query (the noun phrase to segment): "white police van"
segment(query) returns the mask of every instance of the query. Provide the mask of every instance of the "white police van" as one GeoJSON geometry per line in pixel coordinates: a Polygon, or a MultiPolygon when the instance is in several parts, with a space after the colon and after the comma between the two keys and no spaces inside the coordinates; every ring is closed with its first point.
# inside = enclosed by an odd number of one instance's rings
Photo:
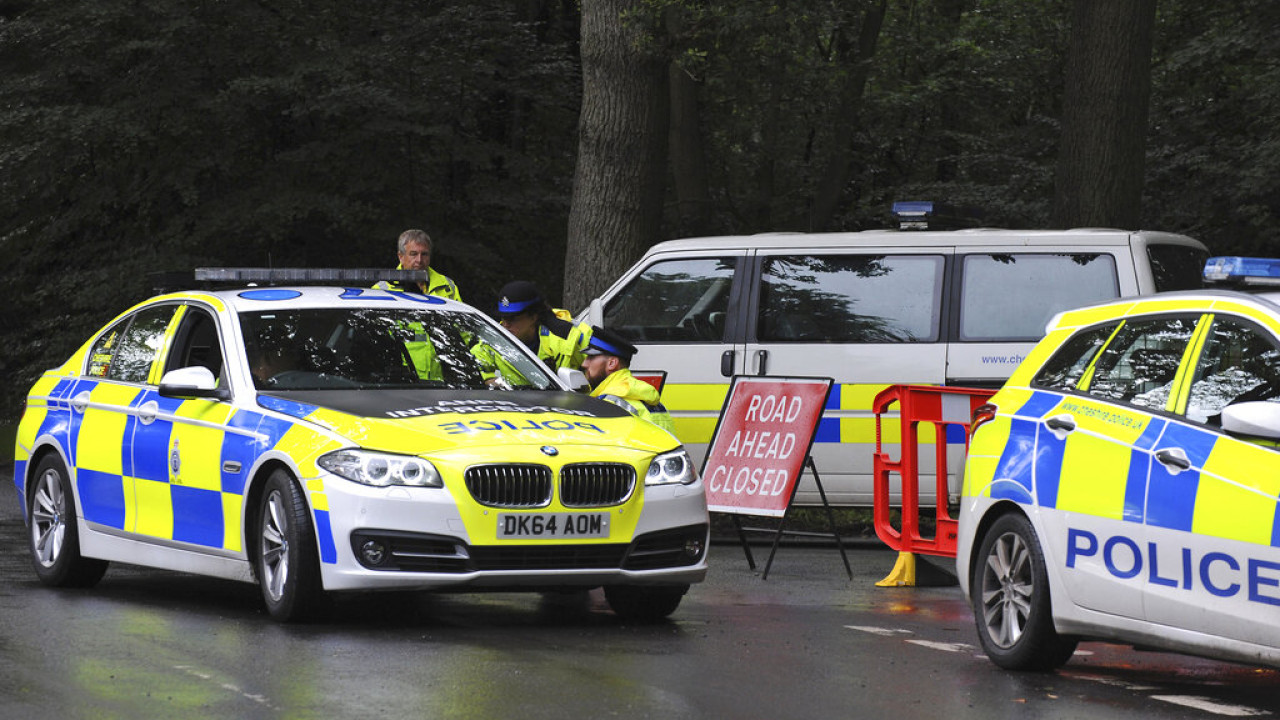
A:
{"type": "MultiPolygon", "coordinates": [[[[1112,298],[1199,287],[1208,250],[1198,240],[1171,233],[1106,229],[1040,230],[967,229],[957,230],[910,229],[816,234],[783,233],[674,240],[655,245],[580,316],[628,335],[640,350],[632,364],[635,370],[666,370],[662,401],[672,413],[680,439],[700,463],[733,375],[832,376],[835,381],[812,454],[832,504],[871,505],[875,428],[872,401],[880,390],[897,383],[997,387],[1012,373],[1058,311],[1112,298]]],[[[928,203],[897,203],[894,208],[904,227],[928,227],[934,208],[928,203]]],[[[795,502],[818,504],[817,488],[806,473],[795,502]]],[[[951,493],[958,492],[958,478],[950,478],[951,493]]],[[[897,437],[885,437],[891,449],[897,437]]]]}

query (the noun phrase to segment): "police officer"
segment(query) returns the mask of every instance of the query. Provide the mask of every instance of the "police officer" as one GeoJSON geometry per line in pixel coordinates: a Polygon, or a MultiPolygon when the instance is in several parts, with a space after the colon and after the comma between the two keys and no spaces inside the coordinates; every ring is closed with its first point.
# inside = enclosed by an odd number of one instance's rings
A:
{"type": "Polygon", "coordinates": [[[570,314],[562,309],[554,309],[545,301],[535,285],[527,281],[514,281],[508,283],[501,289],[497,312],[502,325],[533,351],[554,371],[560,368],[576,369],[581,366],[591,331],[590,326],[584,323],[573,323],[570,314]]]}
{"type": "Polygon", "coordinates": [[[460,295],[454,281],[430,267],[433,243],[428,234],[420,229],[408,229],[401,233],[398,239],[398,255],[400,263],[397,269],[412,270],[424,270],[428,272],[428,282],[405,287],[407,283],[380,281],[373,286],[377,289],[414,292],[461,301],[460,295]]]}
{"type": "Polygon", "coordinates": [[[581,368],[592,388],[590,395],[604,399],[626,408],[635,415],[651,422],[674,434],[674,422],[666,409],[659,401],[659,393],[653,386],[632,376],[629,367],[631,359],[637,351],[634,345],[616,333],[606,328],[592,326],[590,339],[581,368]]]}

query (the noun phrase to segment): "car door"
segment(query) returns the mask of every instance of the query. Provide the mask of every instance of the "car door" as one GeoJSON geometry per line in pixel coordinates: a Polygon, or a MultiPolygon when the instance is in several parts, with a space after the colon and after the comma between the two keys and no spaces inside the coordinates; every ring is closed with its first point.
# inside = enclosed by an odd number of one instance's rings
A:
{"type": "Polygon", "coordinates": [[[132,435],[142,412],[140,407],[164,345],[166,334],[179,308],[177,304],[169,303],[143,308],[122,319],[101,335],[91,349],[87,374],[68,392],[72,411],[73,462],[80,510],[89,523],[118,530],[131,531],[134,519],[134,496],[138,471],[131,450],[132,435]]]}
{"type": "MultiPolygon", "coordinates": [[[[742,372],[749,375],[800,376],[832,376],[835,382],[811,453],[831,503],[871,505],[874,499],[872,473],[876,437],[872,402],[878,392],[893,383],[943,384],[946,358],[942,304],[949,248],[911,249],[873,247],[850,249],[797,248],[759,250],[748,316],[742,372]]],[[[797,490],[796,503],[817,504],[822,501],[812,477],[806,473],[797,490]]],[[[933,468],[931,448],[922,448],[922,468],[933,468]]],[[[886,451],[896,456],[895,436],[886,438],[886,451]]],[[[922,475],[921,488],[934,488],[933,480],[922,475]]]]}
{"type": "Polygon", "coordinates": [[[1175,394],[1179,365],[1196,329],[1198,315],[1185,313],[1127,320],[1121,324],[1086,329],[1067,342],[1059,353],[1068,361],[1059,363],[1057,354],[1037,376],[1033,384],[1054,388],[1058,368],[1068,366],[1081,348],[1100,346],[1072,388],[1057,405],[1043,412],[1037,428],[1034,474],[1036,501],[1045,530],[1043,544],[1047,562],[1060,568],[1064,587],[1076,606],[1135,619],[1144,617],[1143,594],[1151,568],[1146,559],[1147,480],[1180,453],[1200,460],[1202,450],[1177,431],[1165,412],[1175,394]]]}
{"type": "Polygon", "coordinates": [[[661,398],[674,420],[677,435],[700,465],[725,399],[731,377],[741,369],[740,311],[746,250],[726,251],[695,251],[656,256],[624,283],[623,287],[605,302],[602,324],[629,337],[639,350],[631,364],[634,372],[651,370],[667,372],[661,398]]]}
{"type": "Polygon", "coordinates": [[[1280,536],[1277,532],[1277,499],[1280,495],[1280,448],[1230,435],[1221,430],[1221,413],[1228,405],[1248,401],[1280,402],[1280,345],[1274,332],[1252,320],[1218,312],[1204,319],[1199,354],[1186,364],[1194,369],[1175,406],[1186,422],[1173,423],[1154,448],[1155,454],[1166,453],[1172,464],[1152,464],[1146,517],[1149,560],[1146,611],[1148,621],[1247,642],[1280,647],[1280,536]]]}
{"type": "Polygon", "coordinates": [[[235,408],[224,399],[167,397],[161,394],[157,383],[162,373],[185,367],[205,367],[225,386],[228,381],[220,331],[214,313],[198,305],[185,305],[176,319],[163,363],[153,383],[148,385],[137,399],[138,417],[133,431],[132,452],[137,475],[135,497],[135,533],[149,538],[235,551],[240,549],[240,500],[246,473],[252,463],[252,435],[226,432],[235,408]]]}

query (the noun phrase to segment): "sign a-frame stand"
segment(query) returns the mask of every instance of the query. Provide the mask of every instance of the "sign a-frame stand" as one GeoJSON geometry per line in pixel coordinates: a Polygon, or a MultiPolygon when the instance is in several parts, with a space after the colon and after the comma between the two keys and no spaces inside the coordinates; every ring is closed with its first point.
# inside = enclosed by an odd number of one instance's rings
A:
{"type": "Polygon", "coordinates": [[[812,445],[833,382],[830,378],[754,376],[734,376],[703,464],[702,476],[707,486],[708,511],[730,513],[750,567],[754,571],[756,566],[745,532],[774,532],[775,536],[762,577],[766,578],[783,535],[832,537],[839,548],[848,576],[852,578],[850,563],[836,528],[835,518],[811,454],[812,445]],[[787,531],[785,526],[801,475],[806,467],[812,472],[830,524],[830,533],[787,531]],[[776,529],[743,527],[741,520],[742,515],[777,517],[781,519],[776,529]]]}

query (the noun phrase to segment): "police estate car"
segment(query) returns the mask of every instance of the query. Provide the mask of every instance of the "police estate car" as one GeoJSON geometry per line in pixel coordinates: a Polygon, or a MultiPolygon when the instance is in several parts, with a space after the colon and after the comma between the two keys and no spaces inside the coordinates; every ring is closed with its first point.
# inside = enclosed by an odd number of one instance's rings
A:
{"type": "Polygon", "coordinates": [[[314,617],[332,591],[411,588],[577,589],[602,586],[613,611],[630,619],[656,619],[674,612],[687,588],[705,577],[708,519],[702,483],[677,439],[618,407],[571,391],[504,329],[467,305],[422,295],[348,287],[244,287],[234,290],[182,292],[154,297],[121,314],[32,387],[17,435],[15,473],[36,573],[49,586],[91,586],[100,579],[111,560],[259,583],[268,612],[284,622],[314,617]]]}
{"type": "Polygon", "coordinates": [[[959,519],[957,571],[974,609],[981,643],[995,664],[1012,669],[1050,669],[1067,661],[1080,638],[1093,638],[1246,662],[1280,665],[1280,326],[1280,294],[1206,290],[1125,299],[1062,313],[1049,323],[1046,335],[989,404],[976,412],[959,519]]]}

